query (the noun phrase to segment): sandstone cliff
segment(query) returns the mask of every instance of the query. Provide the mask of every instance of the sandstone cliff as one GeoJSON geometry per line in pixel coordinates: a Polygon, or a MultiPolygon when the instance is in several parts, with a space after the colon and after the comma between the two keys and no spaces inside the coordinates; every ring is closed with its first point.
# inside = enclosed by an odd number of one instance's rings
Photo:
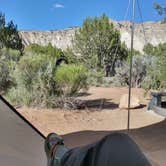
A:
{"type": "MultiPolygon", "coordinates": [[[[37,30],[25,31],[20,31],[20,34],[23,40],[24,45],[28,45],[31,43],[36,43],[42,45],[48,45],[48,43],[51,43],[52,45],[62,49],[66,49],[67,47],[71,47],[72,42],[71,42],[76,30],[79,28],[77,27],[72,27],[74,28],[70,28],[62,30],[41,31],[37,30]]],[[[146,42],[150,43],[154,45],[159,45],[157,44],[166,42],[166,24],[159,22],[144,22],[143,26],[144,25],[146,40],[145,40],[143,28],[142,24],[140,23],[135,24],[134,44],[134,48],[142,52],[143,47],[146,43],[146,42]]],[[[120,30],[121,34],[121,40],[125,42],[128,48],[130,48],[131,33],[130,26],[130,22],[126,21],[114,21],[110,20],[114,25],[114,26],[120,30]]]]}

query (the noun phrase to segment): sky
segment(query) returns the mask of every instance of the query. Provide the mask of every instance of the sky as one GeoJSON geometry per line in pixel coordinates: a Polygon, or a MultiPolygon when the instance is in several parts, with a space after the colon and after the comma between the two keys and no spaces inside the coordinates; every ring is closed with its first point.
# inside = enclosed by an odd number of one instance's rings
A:
{"type": "MultiPolygon", "coordinates": [[[[54,30],[63,29],[75,26],[81,26],[84,19],[88,16],[92,17],[96,16],[100,16],[104,13],[110,18],[116,20],[125,20],[123,19],[131,20],[131,14],[132,0],[0,0],[0,11],[5,13],[6,19],[7,22],[13,20],[15,24],[17,24],[19,30],[54,30]],[[129,7],[128,13],[127,11],[128,5],[129,7]]],[[[142,17],[144,21],[151,21],[158,20],[162,19],[153,8],[153,2],[157,2],[161,4],[166,5],[166,0],[139,0],[140,7],[142,12],[142,17]]],[[[138,10],[136,5],[135,22],[139,22],[141,21],[138,10]]]]}

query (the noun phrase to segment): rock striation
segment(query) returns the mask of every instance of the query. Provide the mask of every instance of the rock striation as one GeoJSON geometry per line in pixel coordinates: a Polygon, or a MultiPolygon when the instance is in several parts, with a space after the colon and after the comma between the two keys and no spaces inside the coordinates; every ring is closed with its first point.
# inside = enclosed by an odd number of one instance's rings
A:
{"type": "MultiPolygon", "coordinates": [[[[55,46],[64,50],[68,47],[71,47],[73,38],[76,30],[78,30],[78,27],[71,27],[73,28],[69,28],[62,30],[52,30],[48,31],[32,30],[23,30],[19,31],[20,34],[23,40],[23,44],[26,46],[30,44],[31,43],[36,43],[42,45],[47,45],[50,43],[54,46],[55,46]]],[[[160,21],[156,22],[152,22],[148,21],[150,22],[138,23],[135,24],[134,39],[134,49],[138,50],[142,53],[143,48],[146,43],[150,43],[154,45],[158,45],[160,43],[165,43],[166,41],[166,23],[161,23],[160,21]]],[[[121,36],[121,41],[126,43],[127,47],[130,48],[131,34],[131,29],[130,22],[128,21],[118,21],[110,20],[110,23],[113,23],[116,28],[120,30],[121,36]]]]}

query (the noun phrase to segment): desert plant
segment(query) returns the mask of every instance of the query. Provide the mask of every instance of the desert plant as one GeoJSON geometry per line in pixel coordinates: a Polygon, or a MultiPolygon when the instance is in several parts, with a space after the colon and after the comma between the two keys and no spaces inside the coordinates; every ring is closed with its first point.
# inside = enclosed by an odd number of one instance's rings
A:
{"type": "Polygon", "coordinates": [[[67,48],[64,52],[64,56],[65,56],[69,64],[76,64],[80,63],[80,61],[79,57],[77,57],[71,48],[67,48]]]}
{"type": "Polygon", "coordinates": [[[25,48],[25,51],[26,53],[31,52],[34,54],[42,54],[47,55],[48,58],[55,58],[60,57],[60,56],[63,52],[62,50],[51,45],[53,44],[49,43],[47,46],[43,46],[35,43],[33,43],[29,45],[25,48]]]}
{"type": "Polygon", "coordinates": [[[56,70],[54,79],[56,82],[58,86],[60,91],[61,91],[64,96],[71,96],[75,94],[80,90],[82,89],[86,89],[87,87],[87,71],[85,67],[81,65],[77,65],[71,64],[73,65],[62,65],[56,70]]]}
{"type": "Polygon", "coordinates": [[[53,79],[55,67],[55,63],[48,59],[46,55],[39,54],[41,55],[37,55],[24,57],[23,56],[15,68],[13,75],[15,79],[16,86],[12,88],[8,91],[6,95],[11,101],[16,102],[16,105],[17,104],[21,103],[18,101],[21,101],[23,105],[32,106],[49,107],[53,106],[52,99],[55,99],[56,95],[56,84],[54,80],[53,79]]]}
{"type": "MultiPolygon", "coordinates": [[[[157,11],[159,15],[163,15],[166,16],[166,9],[165,5],[161,5],[158,3],[154,3],[154,9],[156,9],[156,11],[157,11]]],[[[166,19],[166,18],[165,17],[165,19],[166,19]]]]}
{"type": "Polygon", "coordinates": [[[120,32],[116,29],[115,29],[113,24],[109,22],[109,18],[104,14],[102,16],[98,18],[98,17],[93,18],[87,17],[84,21],[82,27],[77,31],[76,32],[73,42],[73,47],[75,51],[80,57],[84,63],[85,64],[86,64],[88,68],[93,69],[93,68],[98,69],[102,69],[106,70],[106,66],[109,64],[110,66],[108,71],[109,75],[113,75],[114,73],[114,63],[115,63],[117,59],[124,59],[127,57],[128,53],[126,47],[126,45],[120,41],[120,32]]]}
{"type": "Polygon", "coordinates": [[[38,71],[43,67],[41,66],[45,66],[48,62],[48,59],[46,55],[42,54],[35,54],[32,56],[26,56],[22,58],[21,59],[18,64],[17,66],[18,70],[16,73],[17,75],[17,80],[22,81],[22,85],[23,84],[28,88],[30,88],[32,85],[37,76],[38,71]]]}
{"type": "Polygon", "coordinates": [[[30,91],[25,88],[26,87],[20,86],[16,86],[18,87],[13,87],[10,89],[8,91],[5,95],[5,96],[7,99],[8,100],[14,105],[16,106],[20,105],[18,106],[31,106],[35,99],[36,92],[30,91]]]}
{"type": "Polygon", "coordinates": [[[13,81],[11,76],[10,73],[9,67],[6,61],[5,63],[4,60],[2,63],[0,60],[0,92],[4,91],[4,92],[11,86],[12,82],[13,81]]]}
{"type": "Polygon", "coordinates": [[[156,46],[151,45],[153,44],[149,44],[145,45],[143,50],[146,54],[151,55],[158,57],[166,57],[166,43],[161,43],[156,46]]]}
{"type": "MultiPolygon", "coordinates": [[[[17,25],[14,24],[13,21],[11,21],[6,24],[5,17],[5,15],[4,14],[0,12],[0,49],[5,48],[7,48],[7,50],[11,48],[11,49],[15,49],[20,51],[22,54],[24,47],[23,43],[22,45],[22,40],[17,30],[17,25]]],[[[8,58],[10,58],[9,56],[8,58]]]]}
{"type": "Polygon", "coordinates": [[[93,86],[102,86],[103,83],[104,71],[101,70],[97,71],[94,69],[93,70],[89,70],[88,75],[88,80],[87,78],[88,85],[93,86]]]}
{"type": "Polygon", "coordinates": [[[10,49],[3,48],[1,51],[1,57],[4,59],[6,59],[6,57],[10,57],[10,61],[13,61],[18,62],[21,56],[20,52],[18,50],[10,49]]]}
{"type": "MultiPolygon", "coordinates": [[[[141,82],[145,79],[147,73],[147,69],[149,66],[153,66],[153,62],[155,61],[155,58],[151,56],[145,55],[137,55],[133,57],[133,61],[132,76],[131,86],[134,87],[139,87],[141,86],[141,82]]],[[[129,85],[129,65],[128,63],[124,63],[122,67],[118,68],[116,68],[116,74],[114,80],[123,86],[128,85],[129,85]]]]}
{"type": "Polygon", "coordinates": [[[149,68],[147,70],[147,75],[146,77],[142,83],[142,87],[147,90],[153,89],[154,90],[166,90],[166,65],[165,67],[166,62],[165,58],[161,57],[163,58],[156,58],[156,60],[154,64],[155,65],[149,66],[149,68]]]}

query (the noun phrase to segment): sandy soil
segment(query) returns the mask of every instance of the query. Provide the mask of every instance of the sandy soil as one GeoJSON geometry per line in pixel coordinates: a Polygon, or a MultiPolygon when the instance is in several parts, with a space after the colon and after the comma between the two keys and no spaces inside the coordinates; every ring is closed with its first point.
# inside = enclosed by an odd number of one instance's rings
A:
{"type": "MultiPolygon", "coordinates": [[[[127,124],[127,110],[123,110],[118,108],[119,101],[122,94],[128,93],[128,88],[99,88],[93,87],[89,89],[88,93],[83,96],[79,97],[84,100],[89,100],[93,102],[98,102],[98,106],[90,109],[85,110],[71,111],[56,109],[49,110],[43,109],[36,109],[20,108],[19,111],[45,135],[51,132],[55,132],[63,136],[67,146],[72,147],[83,145],[93,142],[101,138],[105,135],[111,132],[116,131],[126,132],[127,124]],[[100,104],[105,98],[104,109],[101,109],[100,104]]],[[[166,162],[165,156],[161,160],[161,156],[157,153],[166,152],[166,122],[163,117],[159,116],[152,112],[147,112],[145,106],[148,101],[144,96],[145,92],[141,89],[132,89],[132,93],[139,97],[141,101],[142,107],[138,109],[131,110],[130,129],[131,127],[130,134],[131,136],[144,152],[152,162],[154,166],[157,165],[161,165],[166,162]]]]}

